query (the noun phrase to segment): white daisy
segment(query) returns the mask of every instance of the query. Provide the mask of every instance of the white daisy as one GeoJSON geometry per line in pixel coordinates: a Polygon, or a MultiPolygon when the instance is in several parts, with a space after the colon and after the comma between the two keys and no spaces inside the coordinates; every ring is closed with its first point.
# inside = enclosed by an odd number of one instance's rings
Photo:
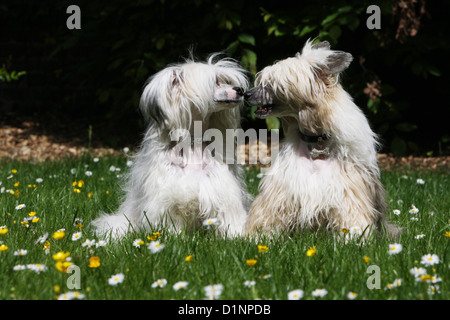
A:
{"type": "Polygon", "coordinates": [[[416,183],[419,184],[424,185],[425,183],[426,182],[422,179],[420,178],[416,180],[416,183]]]}
{"type": "Polygon", "coordinates": [[[393,210],[393,213],[398,216],[399,215],[401,214],[401,211],[397,209],[393,210]]]}
{"type": "Polygon", "coordinates": [[[318,289],[314,290],[311,294],[313,295],[311,296],[318,297],[325,297],[323,296],[327,295],[328,291],[325,289],[318,289]]]}
{"type": "Polygon", "coordinates": [[[144,244],[143,240],[139,239],[135,239],[133,242],[133,246],[137,248],[141,248],[139,247],[144,244]]]}
{"type": "Polygon", "coordinates": [[[436,264],[438,264],[440,261],[439,257],[435,254],[427,254],[421,257],[421,263],[426,266],[430,266],[436,264]]]}
{"type": "Polygon", "coordinates": [[[437,285],[432,285],[428,288],[427,292],[429,295],[433,295],[437,293],[438,294],[440,293],[439,286],[437,285]]]}
{"type": "Polygon", "coordinates": [[[350,291],[347,295],[347,297],[349,300],[353,300],[357,297],[357,293],[353,292],[350,291]]]}
{"type": "Polygon", "coordinates": [[[425,234],[418,234],[420,235],[416,235],[415,238],[416,239],[421,239],[425,237],[425,234]]]}
{"type": "Polygon", "coordinates": [[[81,239],[82,235],[82,234],[81,232],[77,232],[73,234],[72,237],[72,241],[76,241],[80,239],[81,239]]]}
{"type": "Polygon", "coordinates": [[[167,282],[167,280],[165,279],[158,279],[158,280],[154,282],[151,286],[153,287],[151,288],[155,288],[157,287],[162,288],[166,286],[167,282]]]}
{"type": "Polygon", "coordinates": [[[100,240],[95,243],[96,248],[101,247],[103,247],[107,245],[107,241],[105,240],[100,240]]]}
{"type": "Polygon", "coordinates": [[[426,274],[427,272],[425,268],[417,267],[415,267],[409,270],[410,274],[411,274],[416,277],[416,278],[426,274]]]}
{"type": "Polygon", "coordinates": [[[401,244],[393,243],[395,244],[389,244],[389,249],[388,254],[390,255],[397,254],[402,251],[403,248],[401,244]]]}
{"type": "Polygon", "coordinates": [[[216,218],[209,218],[211,219],[207,219],[203,221],[203,225],[206,226],[215,226],[219,224],[219,220],[216,218]]]}
{"type": "Polygon", "coordinates": [[[17,265],[13,267],[13,271],[18,271],[25,270],[28,268],[24,265],[17,265]]]}
{"type": "Polygon", "coordinates": [[[95,245],[95,242],[97,241],[93,240],[86,239],[85,242],[82,243],[81,246],[84,247],[90,248],[95,245]]]}
{"type": "Polygon", "coordinates": [[[40,272],[44,272],[48,270],[47,266],[43,264],[28,264],[27,267],[27,269],[34,271],[39,274],[40,272]]]}
{"type": "Polygon", "coordinates": [[[36,183],[42,183],[43,181],[43,179],[42,178],[38,178],[34,181],[36,181],[36,183]]]}
{"type": "Polygon", "coordinates": [[[178,282],[173,285],[173,289],[176,291],[180,290],[178,289],[182,289],[186,287],[187,287],[188,283],[189,282],[184,281],[180,281],[178,282]]]}
{"type": "Polygon", "coordinates": [[[250,288],[256,284],[256,283],[257,282],[248,280],[244,282],[244,285],[248,288],[250,288]]]}
{"type": "Polygon", "coordinates": [[[24,204],[19,204],[21,205],[17,205],[15,208],[16,210],[20,210],[26,207],[26,205],[24,204]]]}
{"type": "Polygon", "coordinates": [[[412,205],[410,210],[409,211],[410,214],[415,214],[419,213],[419,209],[413,205],[412,205]]]}
{"type": "Polygon", "coordinates": [[[151,241],[148,247],[148,248],[152,253],[156,253],[159,252],[164,249],[165,245],[166,244],[163,244],[158,241],[151,241]]]}
{"type": "Polygon", "coordinates": [[[298,300],[302,298],[303,298],[304,293],[303,290],[299,289],[295,289],[297,290],[293,290],[289,292],[288,293],[288,300],[298,300]]]}
{"type": "Polygon", "coordinates": [[[224,288],[222,284],[213,284],[215,285],[211,285],[204,287],[205,294],[207,299],[211,300],[219,298],[224,288]]]}
{"type": "Polygon", "coordinates": [[[123,282],[124,280],[124,275],[121,273],[114,275],[109,278],[108,281],[109,285],[114,286],[118,284],[123,282]]]}
{"type": "Polygon", "coordinates": [[[67,300],[78,299],[82,299],[86,296],[83,294],[78,292],[70,291],[66,293],[64,293],[62,294],[57,297],[57,300],[67,300]]]}
{"type": "Polygon", "coordinates": [[[23,256],[27,255],[27,250],[23,249],[20,249],[14,252],[15,257],[16,256],[23,256]]]}

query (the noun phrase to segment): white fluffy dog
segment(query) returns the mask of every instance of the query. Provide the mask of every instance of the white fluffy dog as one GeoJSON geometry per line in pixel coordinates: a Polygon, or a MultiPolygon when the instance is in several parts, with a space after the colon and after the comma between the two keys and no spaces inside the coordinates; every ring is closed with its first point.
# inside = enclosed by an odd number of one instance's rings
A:
{"type": "Polygon", "coordinates": [[[208,129],[215,129],[219,134],[214,135],[214,144],[224,146],[224,141],[215,141],[226,137],[225,130],[240,128],[240,113],[239,108],[243,103],[243,94],[249,85],[243,69],[231,59],[224,59],[216,61],[217,55],[212,55],[205,64],[188,60],[184,63],[167,67],[149,79],[141,96],[140,109],[150,122],[140,149],[135,158],[125,186],[126,196],[116,213],[111,215],[103,214],[91,223],[98,233],[115,238],[120,238],[129,231],[148,230],[156,228],[165,228],[170,231],[195,230],[207,219],[214,224],[219,235],[236,236],[243,232],[250,200],[241,176],[242,170],[231,161],[225,163],[220,150],[208,147],[211,135],[206,139],[208,129]]]}
{"type": "Polygon", "coordinates": [[[322,42],[312,45],[312,41],[308,41],[301,52],[295,56],[278,62],[265,68],[257,75],[254,88],[244,94],[248,104],[260,106],[254,114],[262,119],[271,116],[279,117],[286,136],[277,158],[260,183],[259,192],[250,209],[246,229],[247,234],[253,234],[258,231],[268,234],[281,230],[288,231],[323,228],[340,233],[349,231],[367,235],[373,230],[377,228],[386,230],[389,234],[396,234],[398,229],[385,221],[386,206],[384,196],[385,192],[379,178],[380,174],[376,159],[377,139],[362,111],[356,106],[349,95],[339,83],[339,74],[348,67],[352,60],[351,54],[340,51],[332,51],[328,42],[322,42]]]}

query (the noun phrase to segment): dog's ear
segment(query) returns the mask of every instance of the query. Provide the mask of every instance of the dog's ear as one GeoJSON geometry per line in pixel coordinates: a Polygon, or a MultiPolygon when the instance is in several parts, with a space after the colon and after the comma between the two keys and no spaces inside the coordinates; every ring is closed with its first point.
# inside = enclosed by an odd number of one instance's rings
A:
{"type": "Polygon", "coordinates": [[[321,41],[323,42],[319,42],[313,45],[312,46],[311,48],[315,50],[318,49],[323,49],[330,50],[331,47],[329,42],[327,41],[321,41]]]}
{"type": "Polygon", "coordinates": [[[352,55],[349,53],[341,51],[332,51],[332,53],[327,57],[326,62],[326,73],[331,74],[337,74],[343,71],[348,68],[353,59],[352,55]]]}

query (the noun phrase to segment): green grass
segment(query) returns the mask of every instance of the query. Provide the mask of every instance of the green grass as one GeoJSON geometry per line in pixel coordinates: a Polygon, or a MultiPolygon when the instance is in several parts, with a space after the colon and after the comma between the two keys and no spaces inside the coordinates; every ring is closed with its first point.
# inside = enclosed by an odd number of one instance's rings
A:
{"type": "MultiPolygon", "coordinates": [[[[154,254],[147,249],[151,232],[132,233],[120,244],[109,243],[105,246],[88,248],[80,245],[88,239],[100,240],[87,227],[100,211],[113,212],[119,204],[121,194],[118,175],[124,175],[127,169],[125,157],[102,158],[97,162],[86,156],[80,159],[36,164],[14,161],[0,162],[0,188],[4,188],[0,196],[0,226],[8,227],[8,232],[0,235],[0,242],[9,249],[0,252],[0,299],[55,299],[58,295],[70,291],[78,291],[88,299],[205,299],[204,287],[213,284],[221,284],[225,287],[219,299],[287,299],[290,290],[299,289],[304,291],[304,299],[321,299],[311,296],[315,289],[324,288],[329,292],[323,299],[346,299],[349,291],[357,292],[357,299],[449,299],[449,238],[444,235],[449,231],[450,185],[448,172],[410,172],[405,175],[399,171],[382,172],[382,181],[387,189],[390,219],[405,229],[397,241],[384,238],[369,241],[363,245],[354,242],[346,243],[322,232],[306,232],[297,234],[290,238],[261,239],[258,243],[269,247],[268,251],[259,253],[257,243],[243,239],[225,240],[216,238],[214,234],[202,232],[177,235],[167,233],[163,230],[158,240],[165,245],[163,250],[154,254]],[[73,275],[59,271],[52,256],[60,251],[70,252],[71,263],[79,267],[81,290],[67,288],[67,280],[73,275]],[[436,275],[443,280],[437,283],[440,292],[431,296],[428,292],[431,283],[416,281],[409,271],[412,267],[424,267],[429,275],[436,275]],[[381,289],[369,289],[366,282],[372,274],[366,271],[370,265],[379,266],[381,289]],[[13,271],[14,266],[43,263],[48,269],[39,273],[29,270],[13,271]],[[440,260],[439,264],[426,267],[420,263],[424,254],[436,254],[440,260]],[[35,243],[45,233],[49,233],[50,253],[46,254],[41,243],[35,243]],[[26,227],[20,222],[33,211],[40,220],[26,227]],[[114,286],[108,285],[108,278],[119,273],[124,274],[124,281],[114,286]],[[389,245],[395,242],[402,244],[404,250],[394,255],[388,255],[389,245]],[[101,265],[97,268],[89,268],[89,258],[93,256],[100,257],[101,265]],[[175,291],[172,287],[177,281],[188,281],[188,287],[175,291]],[[167,285],[162,288],[151,288],[157,279],[167,279],[167,285]],[[59,240],[52,238],[53,232],[65,228],[65,237],[59,240]],[[85,181],[79,193],[74,192],[73,181],[85,181]],[[390,289],[385,288],[396,279],[402,279],[402,285],[390,289]],[[75,217],[83,219],[83,230],[74,226],[75,217]],[[81,230],[83,238],[72,242],[72,234],[81,230]],[[146,243],[139,248],[133,247],[133,241],[140,238],[146,243]],[[305,254],[311,246],[317,249],[316,255],[309,257],[305,254]],[[420,210],[416,216],[408,213],[413,204],[420,210]],[[13,255],[19,248],[28,250],[25,256],[13,255]],[[256,281],[255,285],[249,289],[243,284],[247,280],[256,281]],[[245,262],[249,259],[256,259],[257,263],[251,267],[245,262]],[[392,213],[394,209],[402,210],[398,217],[392,213]],[[111,165],[122,170],[110,172],[111,165]],[[418,178],[425,180],[425,184],[416,184],[418,178]],[[14,209],[21,204],[27,205],[22,210],[14,209]],[[192,261],[186,262],[185,257],[193,255],[192,261]],[[91,171],[93,176],[86,176],[85,171],[91,171]],[[44,182],[36,183],[36,178],[42,178],[44,182]],[[414,238],[421,234],[426,235],[421,239],[414,238]],[[363,257],[368,257],[371,261],[365,262],[363,257]],[[75,174],[71,173],[72,168],[77,169],[75,174]]],[[[247,181],[251,192],[256,193],[259,180],[256,170],[247,170],[247,181]]]]}

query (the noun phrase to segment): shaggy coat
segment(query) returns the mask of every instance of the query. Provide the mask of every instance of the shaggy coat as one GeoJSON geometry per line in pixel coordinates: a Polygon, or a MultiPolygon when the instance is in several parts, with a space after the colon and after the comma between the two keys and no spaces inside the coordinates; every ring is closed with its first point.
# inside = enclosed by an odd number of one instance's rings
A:
{"type": "Polygon", "coordinates": [[[189,60],[185,63],[170,66],[151,77],[146,85],[141,98],[140,109],[150,124],[137,154],[125,185],[125,197],[117,212],[111,215],[103,214],[92,223],[98,233],[118,238],[123,237],[127,232],[160,228],[178,232],[184,229],[193,230],[198,229],[207,218],[217,220],[215,230],[221,235],[237,236],[243,232],[250,199],[242,178],[242,170],[237,165],[225,163],[221,155],[221,150],[211,150],[207,148],[208,142],[204,140],[204,132],[211,128],[222,134],[214,138],[226,137],[225,129],[237,129],[240,125],[239,107],[243,102],[242,96],[248,85],[246,76],[238,64],[229,59],[223,59],[215,62],[217,55],[212,55],[205,64],[189,60]],[[195,132],[194,126],[200,127],[200,132],[195,132]]]}
{"type": "Polygon", "coordinates": [[[397,234],[397,228],[386,223],[385,218],[386,207],[385,200],[385,192],[380,181],[380,172],[377,164],[376,151],[378,146],[377,137],[371,129],[365,116],[339,82],[339,73],[348,67],[352,59],[351,55],[344,52],[330,50],[329,42],[321,42],[315,45],[308,41],[301,52],[295,56],[278,62],[263,69],[257,76],[254,88],[244,94],[248,104],[261,106],[254,112],[257,117],[264,118],[274,116],[280,118],[285,135],[277,158],[261,181],[258,194],[250,208],[246,228],[247,234],[252,235],[259,231],[268,234],[282,230],[290,232],[299,229],[314,229],[323,228],[341,233],[351,229],[368,234],[376,228],[387,230],[389,234],[397,234]]]}

